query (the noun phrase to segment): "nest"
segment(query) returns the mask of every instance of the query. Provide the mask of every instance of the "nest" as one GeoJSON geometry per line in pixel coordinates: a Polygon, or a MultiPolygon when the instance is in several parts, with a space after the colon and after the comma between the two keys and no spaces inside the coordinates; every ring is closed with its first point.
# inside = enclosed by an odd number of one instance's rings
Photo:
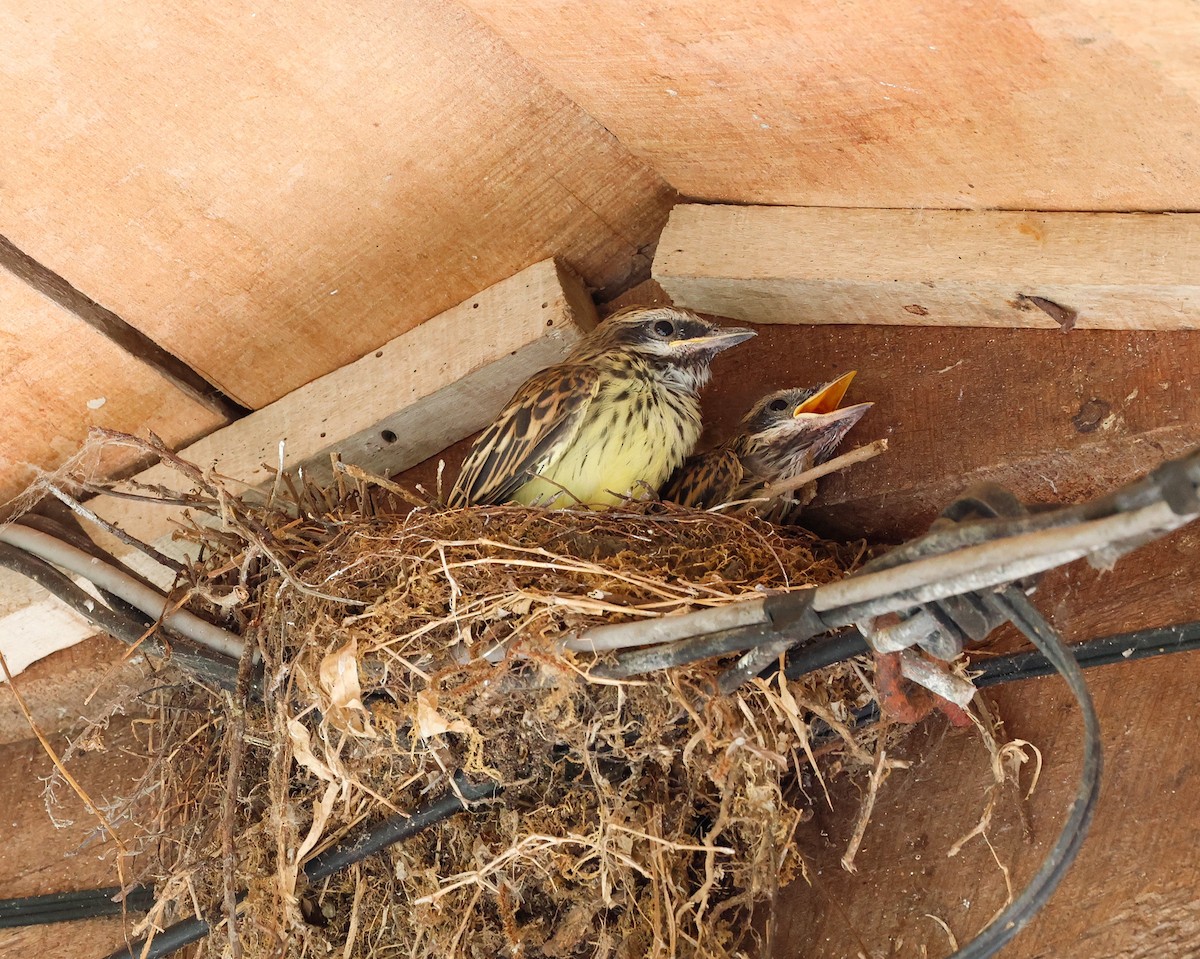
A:
{"type": "Polygon", "coordinates": [[[294,489],[286,506],[253,506],[210,485],[192,504],[218,515],[221,523],[189,532],[204,545],[203,559],[188,571],[190,598],[248,640],[237,695],[187,684],[158,686],[151,767],[137,814],[152,860],[140,878],[156,883],[159,903],[135,934],[198,914],[215,926],[198,955],[262,957],[726,957],[759,955],[756,908],[805,870],[790,841],[822,795],[814,758],[823,747],[867,769],[882,752],[879,727],[852,730],[848,718],[874,696],[859,663],[844,663],[798,681],[760,680],[725,698],[714,683],[728,657],[617,682],[588,677],[597,656],[564,652],[561,638],[593,624],[671,614],[735,601],[754,591],[795,589],[839,579],[862,559],[863,545],[834,545],[798,528],[779,528],[756,519],[641,502],[602,512],[501,507],[446,510],[426,501],[412,509],[381,508],[381,485],[342,467],[336,487],[294,489]],[[317,883],[308,883],[301,865],[389,817],[409,814],[467,784],[493,784],[496,795],[317,883]],[[814,743],[813,723],[835,732],[830,743],[814,743]],[[251,654],[261,662],[261,681],[253,686],[251,654]]]}

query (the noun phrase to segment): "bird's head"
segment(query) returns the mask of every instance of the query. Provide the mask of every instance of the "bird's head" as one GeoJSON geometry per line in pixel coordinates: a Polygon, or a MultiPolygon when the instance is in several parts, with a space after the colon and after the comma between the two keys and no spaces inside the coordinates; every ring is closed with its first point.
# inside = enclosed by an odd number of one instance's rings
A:
{"type": "Polygon", "coordinates": [[[710,364],[717,354],[756,335],[752,330],[714,324],[689,311],[672,307],[626,309],[614,314],[602,323],[577,346],[572,355],[574,360],[589,360],[604,354],[621,354],[642,359],[656,368],[677,385],[697,391],[708,381],[710,364]]]}
{"type": "Polygon", "coordinates": [[[745,436],[754,455],[767,460],[759,467],[779,479],[830,459],[847,433],[874,404],[866,403],[840,408],[838,407],[855,375],[853,371],[819,387],[806,389],[792,388],[779,390],[761,398],[743,418],[739,433],[745,436]]]}

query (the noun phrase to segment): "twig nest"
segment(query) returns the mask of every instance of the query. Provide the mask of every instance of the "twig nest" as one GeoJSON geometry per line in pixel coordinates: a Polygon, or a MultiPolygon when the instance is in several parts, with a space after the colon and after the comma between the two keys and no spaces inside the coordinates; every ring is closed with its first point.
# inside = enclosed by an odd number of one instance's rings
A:
{"type": "MultiPolygon", "coordinates": [[[[852,665],[844,664],[802,682],[760,681],[732,697],[718,697],[714,681],[723,664],[707,661],[620,683],[588,678],[594,656],[561,652],[559,640],[569,630],[636,617],[669,615],[767,590],[794,589],[840,578],[862,552],[756,520],[647,504],[603,512],[498,507],[448,511],[421,507],[405,516],[376,514],[362,490],[342,490],[299,519],[281,510],[239,506],[220,535],[199,533],[210,549],[196,584],[244,585],[250,599],[226,614],[262,657],[262,698],[246,702],[244,746],[232,823],[219,820],[230,755],[228,697],[164,696],[162,754],[155,800],[176,813],[159,817],[158,881],[183,917],[195,904],[220,921],[222,828],[235,831],[237,886],[250,891],[237,930],[246,956],[583,957],[725,957],[757,954],[751,911],[804,869],[791,847],[792,834],[808,816],[813,709],[837,725],[872,695],[852,665]],[[306,886],[301,863],[396,811],[409,812],[450,789],[456,776],[499,783],[501,798],[462,813],[319,884],[306,886]]],[[[231,947],[223,927],[206,942],[202,955],[225,955],[231,947]]],[[[854,757],[874,755],[869,730],[855,733],[854,757]]]]}

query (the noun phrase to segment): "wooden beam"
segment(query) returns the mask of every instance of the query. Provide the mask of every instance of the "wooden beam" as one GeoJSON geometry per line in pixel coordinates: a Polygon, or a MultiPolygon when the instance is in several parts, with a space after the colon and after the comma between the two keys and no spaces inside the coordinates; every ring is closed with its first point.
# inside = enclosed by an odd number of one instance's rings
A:
{"type": "Polygon", "coordinates": [[[651,4],[597,0],[565,17],[561,0],[462,0],[522,55],[638,156],[645,157],[682,195],[710,202],[867,207],[1147,210],[1197,209],[1196,174],[1200,167],[1200,112],[1195,51],[1200,45],[1200,24],[1192,0],[1137,0],[1116,4],[1102,0],[988,0],[967,4],[946,0],[857,0],[847,3],[765,0],[735,11],[723,0],[665,0],[651,4]]]}
{"type": "MultiPolygon", "coordinates": [[[[491,287],[354,362],[296,390],[276,402],[179,451],[183,458],[258,489],[272,483],[283,443],[283,465],[321,480],[330,477],[330,455],[337,451],[344,461],[383,475],[398,473],[487,424],[525,377],[560,360],[596,320],[595,307],[578,277],[554,261],[547,259],[491,287]]],[[[14,657],[26,664],[96,632],[85,621],[60,617],[40,629],[36,618],[12,606],[0,623],[0,647],[8,651],[19,635],[22,650],[14,657]]],[[[102,496],[89,501],[98,514],[135,536],[178,556],[184,547],[169,540],[181,511],[102,496]]],[[[105,546],[165,586],[170,576],[124,545],[105,539],[105,546]]],[[[159,464],[137,475],[136,480],[180,490],[190,486],[177,471],[159,464]]],[[[36,596],[19,577],[0,570],[0,594],[11,581],[17,596],[36,596]]],[[[57,604],[38,596],[44,610],[57,604]]]]}
{"type": "Polygon", "coordinates": [[[857,323],[905,325],[1157,330],[1200,330],[1200,214],[1041,213],[682,205],[675,208],[660,241],[653,268],[654,277],[680,306],[759,323],[857,323]]]}
{"type": "Polygon", "coordinates": [[[258,409],[540,259],[561,256],[596,288],[619,283],[648,263],[641,250],[656,238],[674,194],[658,175],[452,0],[366,0],[349,12],[338,0],[322,0],[255,11],[235,0],[112,9],[84,0],[64,0],[52,9],[40,0],[15,0],[0,13],[0,73],[7,108],[0,112],[0,234],[112,311],[247,407],[258,409]]]}
{"type": "MultiPolygon", "coordinates": [[[[77,451],[94,425],[128,431],[151,429],[170,444],[183,446],[226,423],[225,417],[183,390],[152,364],[131,354],[88,323],[0,267],[0,371],[0,423],[0,509],[27,486],[40,470],[52,471],[77,451]]],[[[128,450],[110,450],[96,463],[97,469],[119,474],[136,468],[144,458],[128,450]]]]}

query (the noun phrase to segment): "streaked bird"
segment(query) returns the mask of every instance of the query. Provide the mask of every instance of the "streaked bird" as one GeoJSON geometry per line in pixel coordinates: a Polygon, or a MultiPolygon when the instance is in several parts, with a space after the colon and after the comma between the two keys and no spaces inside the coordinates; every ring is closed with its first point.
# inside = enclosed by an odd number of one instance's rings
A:
{"type": "Polygon", "coordinates": [[[544,370],[527,380],[470,450],[448,501],[451,506],[513,502],[558,506],[618,504],[642,485],[656,491],[692,450],[702,430],[698,393],[710,378],[710,363],[719,352],[755,336],[752,330],[716,326],[687,311],[668,307],[627,309],[612,316],[579,342],[563,363],[544,370]]]}
{"type": "MultiPolygon", "coordinates": [[[[706,453],[690,457],[671,478],[661,494],[662,499],[697,508],[762,498],[769,493],[768,486],[783,484],[831,458],[848,431],[873,404],[865,403],[838,409],[855,373],[851,372],[816,389],[782,389],[761,398],[742,419],[734,436],[706,453]]],[[[797,491],[773,497],[767,502],[747,503],[760,514],[784,520],[812,498],[813,491],[797,491]]]]}

